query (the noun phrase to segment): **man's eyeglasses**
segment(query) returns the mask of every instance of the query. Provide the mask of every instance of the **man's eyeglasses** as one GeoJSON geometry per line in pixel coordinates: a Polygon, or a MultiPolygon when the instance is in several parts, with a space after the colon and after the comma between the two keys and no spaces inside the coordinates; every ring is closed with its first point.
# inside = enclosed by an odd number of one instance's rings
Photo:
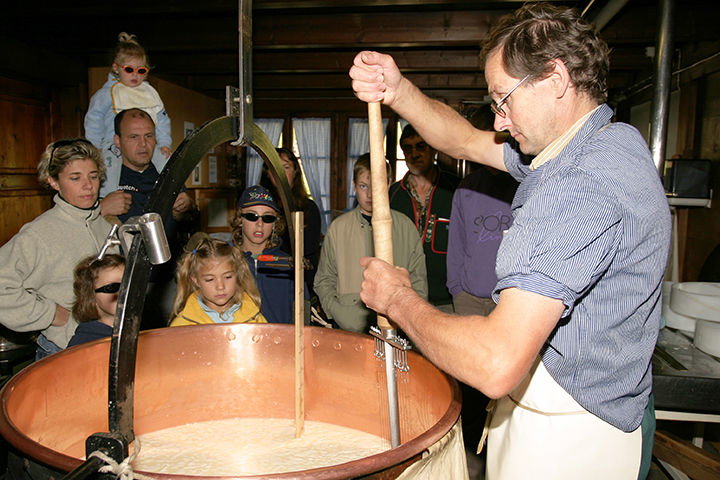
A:
{"type": "Polygon", "coordinates": [[[117,282],[113,282],[115,283],[110,283],[103,286],[99,287],[94,290],[95,293],[102,293],[113,294],[118,293],[121,285],[121,283],[117,282]]]}
{"type": "Polygon", "coordinates": [[[423,152],[427,151],[430,147],[425,141],[421,141],[414,144],[406,143],[401,144],[400,147],[404,154],[406,155],[410,153],[414,150],[419,152],[423,152]]]}
{"type": "Polygon", "coordinates": [[[506,112],[502,108],[512,93],[532,76],[528,74],[523,78],[514,86],[499,100],[497,102],[493,101],[490,104],[491,111],[495,114],[503,118],[507,117],[506,116],[506,112]]]}
{"type": "Polygon", "coordinates": [[[276,221],[278,217],[274,215],[270,214],[260,215],[250,212],[245,213],[241,213],[241,217],[251,222],[257,222],[260,218],[265,223],[272,223],[276,221]]]}
{"type": "Polygon", "coordinates": [[[149,70],[148,67],[142,66],[137,68],[129,65],[123,65],[125,66],[121,66],[121,67],[126,73],[131,74],[135,72],[136,70],[139,75],[143,75],[147,74],[149,70]]]}

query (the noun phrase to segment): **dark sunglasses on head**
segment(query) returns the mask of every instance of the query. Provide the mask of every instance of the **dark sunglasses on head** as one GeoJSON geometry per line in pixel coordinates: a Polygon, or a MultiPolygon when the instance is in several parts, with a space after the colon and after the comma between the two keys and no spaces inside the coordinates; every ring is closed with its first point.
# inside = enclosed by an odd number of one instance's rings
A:
{"type": "Polygon", "coordinates": [[[139,75],[143,75],[147,74],[149,70],[148,67],[143,66],[135,68],[135,67],[129,65],[125,65],[121,67],[126,73],[131,74],[135,72],[136,70],[139,75]]]}
{"type": "Polygon", "coordinates": [[[94,290],[95,293],[102,293],[113,294],[118,292],[120,288],[121,284],[122,283],[116,282],[112,283],[110,283],[103,286],[99,287],[94,290]]]}
{"type": "Polygon", "coordinates": [[[51,146],[51,152],[49,156],[49,162],[52,163],[55,153],[57,149],[76,144],[81,143],[88,145],[93,145],[89,141],[83,138],[76,138],[72,139],[64,139],[53,142],[51,146]]]}
{"type": "Polygon", "coordinates": [[[241,217],[251,222],[257,222],[259,218],[265,223],[272,223],[276,221],[278,217],[272,214],[258,215],[255,213],[249,212],[247,213],[241,213],[241,217]]]}

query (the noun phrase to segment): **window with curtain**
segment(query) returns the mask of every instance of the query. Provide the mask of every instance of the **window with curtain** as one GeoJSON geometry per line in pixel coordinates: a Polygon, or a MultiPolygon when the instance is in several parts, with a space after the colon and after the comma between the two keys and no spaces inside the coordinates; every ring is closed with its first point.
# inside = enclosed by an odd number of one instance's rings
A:
{"type": "MultiPolygon", "coordinates": [[[[246,187],[258,184],[260,180],[263,163],[263,159],[254,148],[248,147],[247,152],[246,183],[246,187]]],[[[279,146],[284,122],[283,118],[256,118],[255,123],[268,137],[272,145],[279,146]]]]}
{"type": "Polygon", "coordinates": [[[330,166],[331,144],[331,118],[292,118],[293,130],[307,180],[312,196],[318,205],[321,211],[322,231],[325,232],[330,220],[330,166]]]}
{"type": "Polygon", "coordinates": [[[397,123],[397,136],[396,134],[397,142],[396,149],[397,155],[397,159],[395,173],[395,181],[401,180],[408,171],[405,161],[404,153],[400,147],[400,138],[404,127],[409,123],[401,117],[397,123]]]}
{"type": "MultiPolygon", "coordinates": [[[[346,209],[350,209],[354,206],[356,196],[353,181],[353,167],[355,162],[360,155],[369,152],[369,143],[368,122],[367,118],[350,118],[348,128],[348,147],[346,167],[347,190],[346,203],[346,209]]],[[[383,118],[383,131],[386,131],[388,120],[383,118]]],[[[382,145],[385,147],[385,140],[382,145]]]]}

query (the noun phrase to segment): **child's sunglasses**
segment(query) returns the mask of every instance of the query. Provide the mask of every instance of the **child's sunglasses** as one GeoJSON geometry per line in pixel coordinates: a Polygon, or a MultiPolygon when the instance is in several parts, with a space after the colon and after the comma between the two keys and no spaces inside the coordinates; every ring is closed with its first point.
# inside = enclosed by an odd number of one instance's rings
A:
{"type": "Polygon", "coordinates": [[[143,75],[147,74],[149,70],[148,67],[143,66],[135,68],[135,67],[129,65],[125,65],[121,67],[126,73],[131,74],[135,72],[136,70],[139,75],[143,75]]]}
{"type": "Polygon", "coordinates": [[[257,222],[260,218],[265,223],[272,223],[276,221],[278,217],[272,214],[258,215],[255,213],[249,212],[247,213],[241,213],[241,217],[251,222],[257,222]]]}
{"type": "Polygon", "coordinates": [[[94,290],[95,293],[102,293],[113,294],[119,292],[120,287],[122,283],[116,282],[112,283],[110,283],[103,286],[99,287],[94,290]]]}

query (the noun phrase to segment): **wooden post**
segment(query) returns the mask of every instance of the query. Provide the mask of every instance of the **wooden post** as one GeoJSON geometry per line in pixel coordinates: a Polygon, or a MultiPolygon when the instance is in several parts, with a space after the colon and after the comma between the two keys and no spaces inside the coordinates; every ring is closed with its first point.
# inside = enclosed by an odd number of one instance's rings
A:
{"type": "Polygon", "coordinates": [[[295,385],[296,389],[295,402],[295,437],[299,438],[304,432],[304,321],[304,280],[303,257],[304,248],[303,241],[303,235],[304,215],[302,211],[292,212],[294,226],[294,234],[294,285],[295,347],[295,385]]]}
{"type": "MultiPolygon", "coordinates": [[[[371,165],[372,211],[372,224],[375,256],[393,265],[392,226],[392,220],[389,203],[387,171],[383,145],[383,138],[381,108],[380,103],[368,103],[368,109],[369,139],[370,143],[371,165]]],[[[378,326],[383,330],[393,328],[386,316],[378,315],[378,326]]]]}

